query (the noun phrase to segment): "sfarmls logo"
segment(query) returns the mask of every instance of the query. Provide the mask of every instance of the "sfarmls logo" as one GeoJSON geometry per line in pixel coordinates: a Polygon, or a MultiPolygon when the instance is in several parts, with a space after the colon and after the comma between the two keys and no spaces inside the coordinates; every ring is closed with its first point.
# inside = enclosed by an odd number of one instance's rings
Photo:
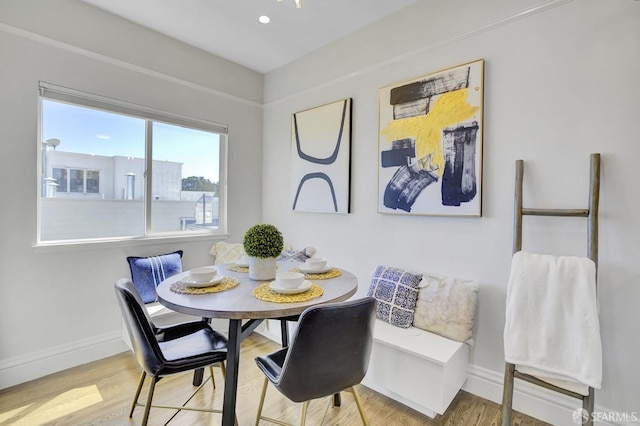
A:
{"type": "Polygon", "coordinates": [[[636,412],[610,412],[594,411],[589,415],[588,411],[582,408],[578,408],[573,412],[572,417],[577,424],[586,424],[590,419],[595,422],[599,421],[616,422],[638,422],[640,419],[640,415],[636,412]]]}

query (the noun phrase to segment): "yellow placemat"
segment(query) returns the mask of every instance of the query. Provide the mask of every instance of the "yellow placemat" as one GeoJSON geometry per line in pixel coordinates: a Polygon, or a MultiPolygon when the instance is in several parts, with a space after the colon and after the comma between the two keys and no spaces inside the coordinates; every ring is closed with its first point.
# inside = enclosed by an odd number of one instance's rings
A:
{"type": "Polygon", "coordinates": [[[229,277],[224,277],[220,283],[209,287],[189,287],[188,283],[182,281],[178,281],[170,286],[170,290],[176,293],[183,294],[204,294],[215,293],[231,289],[236,287],[239,285],[239,281],[237,279],[229,277]]]}
{"type": "MultiPolygon", "coordinates": [[[[327,271],[322,273],[305,273],[305,280],[319,280],[335,278],[342,275],[342,271],[336,268],[332,268],[327,271]]],[[[290,269],[290,272],[303,272],[297,267],[290,269]]]]}
{"type": "Polygon", "coordinates": [[[227,269],[234,272],[248,273],[249,271],[249,267],[247,266],[241,266],[234,263],[231,263],[227,265],[227,269]]]}
{"type": "Polygon", "coordinates": [[[323,295],[323,289],[315,284],[312,284],[310,290],[296,294],[282,294],[272,291],[269,286],[269,281],[260,285],[253,290],[253,295],[258,299],[264,301],[280,303],[292,303],[308,301],[319,297],[323,295]]]}

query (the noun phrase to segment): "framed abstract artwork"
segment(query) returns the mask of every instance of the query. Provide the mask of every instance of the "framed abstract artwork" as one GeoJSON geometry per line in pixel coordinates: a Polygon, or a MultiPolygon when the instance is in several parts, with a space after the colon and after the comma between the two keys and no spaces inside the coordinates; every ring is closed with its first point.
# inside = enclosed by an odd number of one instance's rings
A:
{"type": "Polygon", "coordinates": [[[378,178],[378,211],[382,213],[428,215],[481,216],[483,101],[483,82],[484,60],[479,60],[379,89],[378,178]]]}
{"type": "Polygon", "coordinates": [[[291,126],[291,204],[294,211],[336,213],[350,213],[350,166],[351,136],[351,111],[352,99],[348,98],[293,114],[291,126]]]}

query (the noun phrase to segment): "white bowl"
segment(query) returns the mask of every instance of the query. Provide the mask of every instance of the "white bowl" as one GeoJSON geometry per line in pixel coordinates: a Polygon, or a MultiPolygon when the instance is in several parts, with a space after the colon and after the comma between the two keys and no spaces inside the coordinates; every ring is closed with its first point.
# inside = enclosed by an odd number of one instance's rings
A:
{"type": "Polygon", "coordinates": [[[305,265],[307,269],[314,270],[320,270],[326,267],[327,263],[327,260],[319,258],[310,258],[305,261],[305,265]]]}
{"type": "Polygon", "coordinates": [[[189,270],[189,275],[192,280],[197,283],[202,283],[211,282],[215,277],[218,271],[213,267],[199,267],[201,268],[196,268],[189,270]]]}
{"type": "Polygon", "coordinates": [[[281,272],[276,275],[276,281],[279,286],[286,289],[292,289],[300,287],[303,284],[305,276],[304,274],[296,272],[281,272]]]}

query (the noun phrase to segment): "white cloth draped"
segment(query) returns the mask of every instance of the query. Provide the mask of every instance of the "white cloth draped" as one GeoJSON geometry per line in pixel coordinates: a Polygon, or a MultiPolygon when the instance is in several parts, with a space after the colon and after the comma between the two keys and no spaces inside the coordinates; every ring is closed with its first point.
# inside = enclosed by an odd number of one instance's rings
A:
{"type": "Polygon", "coordinates": [[[602,354],[596,293],[596,273],[594,261],[583,257],[541,255],[521,251],[513,255],[507,295],[504,337],[505,360],[516,365],[517,370],[558,386],[584,395],[588,394],[588,385],[599,390],[601,386],[602,370],[602,354]]]}

